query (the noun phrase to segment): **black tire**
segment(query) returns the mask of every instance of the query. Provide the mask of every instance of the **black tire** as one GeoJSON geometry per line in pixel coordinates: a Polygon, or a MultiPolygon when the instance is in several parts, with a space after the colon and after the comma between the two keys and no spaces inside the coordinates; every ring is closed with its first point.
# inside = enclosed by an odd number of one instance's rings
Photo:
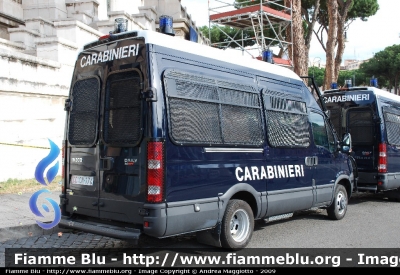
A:
{"type": "Polygon", "coordinates": [[[254,219],[253,212],[250,206],[245,201],[239,200],[233,200],[229,201],[227,206],[225,212],[222,222],[221,243],[222,247],[233,250],[238,250],[243,248],[247,246],[251,239],[253,233],[254,227],[254,219]]]}
{"type": "Polygon", "coordinates": [[[327,208],[328,217],[333,220],[341,220],[345,215],[347,211],[348,199],[347,191],[343,185],[338,184],[336,187],[334,196],[334,200],[332,204],[327,208]]]}

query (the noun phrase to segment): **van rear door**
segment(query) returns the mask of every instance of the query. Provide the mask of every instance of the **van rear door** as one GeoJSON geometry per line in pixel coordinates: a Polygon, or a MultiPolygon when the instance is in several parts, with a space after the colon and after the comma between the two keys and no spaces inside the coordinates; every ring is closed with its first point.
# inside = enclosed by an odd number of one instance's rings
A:
{"type": "Polygon", "coordinates": [[[340,140],[346,132],[350,133],[352,138],[352,146],[353,156],[356,160],[358,169],[361,172],[371,172],[377,170],[376,165],[377,152],[378,148],[373,144],[379,144],[376,142],[377,136],[377,126],[375,118],[377,117],[376,100],[372,91],[359,89],[352,91],[342,91],[326,92],[324,96],[325,98],[325,103],[330,112],[330,118],[338,134],[340,140]]]}
{"type": "Polygon", "coordinates": [[[68,140],[66,186],[66,211],[70,214],[80,214],[91,217],[125,222],[142,223],[142,219],[138,214],[138,210],[145,200],[144,154],[145,150],[140,146],[143,135],[143,103],[141,96],[146,68],[146,53],[143,39],[135,38],[101,45],[87,50],[79,55],[73,78],[73,82],[67,107],[68,113],[66,140],[68,140]]]}
{"type": "Polygon", "coordinates": [[[376,138],[375,124],[373,118],[374,117],[372,108],[367,107],[356,107],[352,108],[349,108],[346,114],[347,127],[347,131],[351,134],[352,138],[354,157],[356,159],[357,165],[359,171],[371,172],[375,170],[377,165],[376,160],[377,149],[375,145],[373,145],[377,143],[376,138]]]}

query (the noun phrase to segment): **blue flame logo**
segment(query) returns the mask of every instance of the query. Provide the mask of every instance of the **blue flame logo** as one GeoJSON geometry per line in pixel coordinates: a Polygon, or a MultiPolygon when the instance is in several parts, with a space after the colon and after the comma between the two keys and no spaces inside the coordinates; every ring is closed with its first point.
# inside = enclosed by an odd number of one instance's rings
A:
{"type": "MultiPolygon", "coordinates": [[[[49,139],[50,147],[50,153],[38,163],[35,172],[35,179],[41,184],[45,186],[49,185],[53,181],[57,174],[59,169],[59,162],[57,161],[53,166],[49,168],[46,174],[47,184],[44,178],[45,169],[54,162],[57,158],[60,152],[60,150],[54,142],[49,139]]],[[[32,212],[38,217],[44,218],[45,216],[41,210],[45,211],[43,212],[49,213],[50,211],[49,207],[43,203],[40,211],[37,204],[39,197],[42,193],[51,193],[48,189],[43,189],[34,193],[31,197],[29,201],[29,205],[32,212]]],[[[61,218],[61,211],[57,203],[53,199],[49,198],[44,198],[49,202],[52,207],[54,211],[54,220],[50,223],[46,223],[36,220],[36,222],[41,228],[46,229],[50,229],[56,226],[59,222],[61,218]]]]}
{"type": "Polygon", "coordinates": [[[43,175],[46,168],[55,160],[56,160],[60,152],[60,150],[54,142],[49,139],[50,145],[50,152],[47,157],[46,157],[39,162],[36,168],[35,173],[35,177],[38,182],[46,186],[51,183],[56,176],[58,172],[59,168],[59,162],[57,161],[55,165],[48,169],[46,177],[47,177],[48,183],[45,182],[44,175],[43,175]]]}
{"type": "MultiPolygon", "coordinates": [[[[56,226],[59,222],[61,218],[61,213],[60,209],[58,205],[55,201],[50,198],[46,198],[46,199],[51,205],[55,213],[54,218],[54,220],[50,223],[46,223],[36,220],[36,222],[41,228],[46,229],[50,229],[56,226]]],[[[45,217],[39,209],[37,205],[37,203],[39,196],[43,193],[52,193],[46,189],[43,189],[38,191],[33,194],[29,201],[29,205],[31,210],[37,217],[41,217],[43,218],[45,217]]],[[[42,204],[42,209],[49,214],[50,210],[46,204],[42,204]]]]}

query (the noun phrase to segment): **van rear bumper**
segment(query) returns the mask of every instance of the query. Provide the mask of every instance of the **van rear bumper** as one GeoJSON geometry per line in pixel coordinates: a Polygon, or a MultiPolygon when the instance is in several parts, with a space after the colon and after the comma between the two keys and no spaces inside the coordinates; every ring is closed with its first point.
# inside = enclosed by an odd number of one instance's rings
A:
{"type": "Polygon", "coordinates": [[[61,228],[69,229],[78,230],[91,233],[110,237],[115,238],[128,240],[133,241],[136,245],[142,232],[140,229],[132,228],[124,228],[91,221],[72,219],[67,216],[62,216],[60,221],[58,225],[61,228]]]}
{"type": "Polygon", "coordinates": [[[396,189],[400,187],[400,173],[389,173],[363,172],[359,172],[358,188],[375,186],[377,190],[382,191],[396,189]]]}

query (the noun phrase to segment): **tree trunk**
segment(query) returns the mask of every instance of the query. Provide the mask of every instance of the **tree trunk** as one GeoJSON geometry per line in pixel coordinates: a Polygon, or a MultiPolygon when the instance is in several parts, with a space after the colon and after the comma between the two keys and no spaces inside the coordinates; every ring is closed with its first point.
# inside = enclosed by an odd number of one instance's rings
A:
{"type": "Polygon", "coordinates": [[[306,22],[308,26],[308,32],[305,38],[305,53],[307,68],[307,72],[308,70],[309,58],[309,54],[311,42],[313,34],[313,30],[317,21],[317,17],[319,12],[320,6],[320,0],[315,0],[314,5],[314,9],[311,18],[309,18],[308,11],[303,9],[302,13],[304,18],[306,18],[306,22]]]}
{"type": "Polygon", "coordinates": [[[337,44],[337,48],[334,67],[333,78],[337,80],[339,75],[340,68],[342,61],[342,57],[344,52],[345,46],[344,36],[345,30],[345,26],[347,18],[348,12],[352,3],[353,0],[346,0],[348,1],[344,2],[339,1],[338,23],[337,44]]]}
{"type": "Polygon", "coordinates": [[[328,0],[327,5],[329,20],[328,36],[326,46],[326,64],[325,73],[324,84],[323,88],[324,90],[330,87],[331,83],[336,82],[336,80],[334,77],[335,65],[334,60],[335,62],[335,55],[334,57],[336,43],[337,39],[338,21],[338,5],[337,0],[328,0]]]}
{"type": "Polygon", "coordinates": [[[293,49],[294,72],[300,76],[308,76],[308,69],[307,62],[303,26],[302,28],[301,0],[286,0],[289,5],[292,1],[292,21],[293,41],[293,45],[297,45],[293,49]]]}

